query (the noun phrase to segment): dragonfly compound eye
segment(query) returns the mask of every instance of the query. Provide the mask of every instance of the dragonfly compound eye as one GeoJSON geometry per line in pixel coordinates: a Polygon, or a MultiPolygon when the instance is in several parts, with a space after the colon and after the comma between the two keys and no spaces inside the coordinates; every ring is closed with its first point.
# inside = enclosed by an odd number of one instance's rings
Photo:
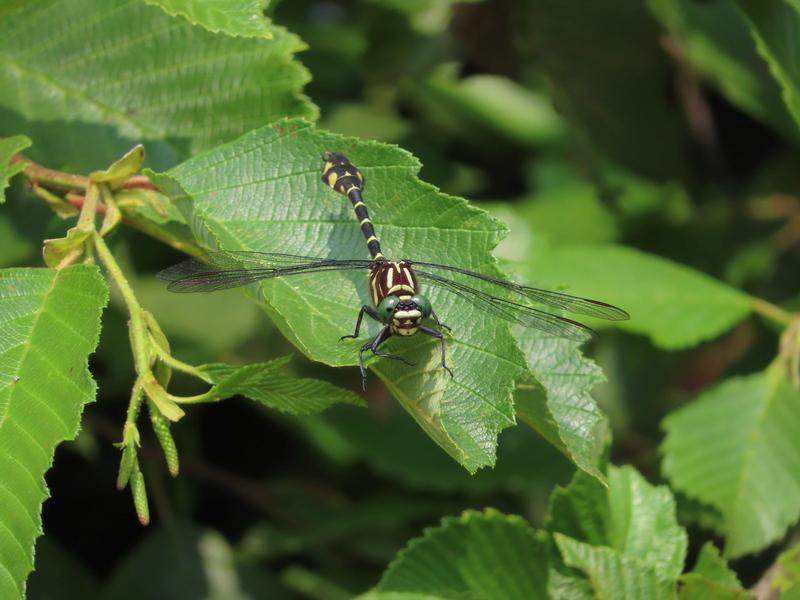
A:
{"type": "Polygon", "coordinates": [[[377,308],[377,310],[382,319],[386,322],[390,320],[399,302],[399,298],[396,296],[386,296],[380,303],[377,308]]]}
{"type": "Polygon", "coordinates": [[[415,303],[422,314],[426,318],[430,316],[432,312],[431,304],[427,297],[419,294],[412,296],[411,301],[415,303]]]}

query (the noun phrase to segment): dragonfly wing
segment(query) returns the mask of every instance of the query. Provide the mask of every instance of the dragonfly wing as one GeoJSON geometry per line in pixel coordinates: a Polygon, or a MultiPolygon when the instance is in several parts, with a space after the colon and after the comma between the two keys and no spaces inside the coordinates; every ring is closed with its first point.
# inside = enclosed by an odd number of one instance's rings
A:
{"type": "Polygon", "coordinates": [[[371,260],[340,260],[275,253],[213,251],[196,258],[190,259],[161,271],[158,275],[161,280],[169,281],[168,290],[181,293],[213,291],[238,287],[262,280],[312,272],[333,271],[348,269],[367,269],[371,264],[371,260]]]}
{"type": "Polygon", "coordinates": [[[615,306],[600,301],[522,285],[494,278],[490,276],[451,266],[432,263],[414,262],[411,264],[430,269],[438,269],[472,277],[529,299],[538,303],[562,309],[572,313],[614,321],[629,320],[629,313],[615,306]]]}
{"type": "Polygon", "coordinates": [[[416,275],[426,283],[452,293],[470,302],[478,308],[510,322],[537,329],[552,335],[577,341],[585,341],[592,337],[594,331],[578,322],[531,307],[493,296],[487,293],[462,283],[439,276],[425,271],[415,270],[416,275]]]}

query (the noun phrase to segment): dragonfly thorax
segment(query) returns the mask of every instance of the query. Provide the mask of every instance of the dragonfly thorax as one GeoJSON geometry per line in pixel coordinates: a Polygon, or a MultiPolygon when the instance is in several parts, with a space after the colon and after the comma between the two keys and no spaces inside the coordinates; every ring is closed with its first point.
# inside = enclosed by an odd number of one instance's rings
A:
{"type": "Polygon", "coordinates": [[[419,291],[416,277],[409,261],[391,261],[383,259],[374,261],[370,268],[369,279],[371,298],[376,307],[388,296],[396,296],[402,299],[410,298],[419,291]]]}

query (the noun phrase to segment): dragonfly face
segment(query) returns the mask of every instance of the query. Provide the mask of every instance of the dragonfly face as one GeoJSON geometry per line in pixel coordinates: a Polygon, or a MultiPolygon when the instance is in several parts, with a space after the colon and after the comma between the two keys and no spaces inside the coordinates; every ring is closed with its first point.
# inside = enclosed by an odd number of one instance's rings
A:
{"type": "Polygon", "coordinates": [[[401,298],[394,295],[386,296],[377,307],[377,311],[383,323],[389,326],[392,334],[403,336],[408,336],[416,334],[423,320],[431,315],[432,309],[429,301],[424,295],[416,294],[410,297],[401,298]]]}

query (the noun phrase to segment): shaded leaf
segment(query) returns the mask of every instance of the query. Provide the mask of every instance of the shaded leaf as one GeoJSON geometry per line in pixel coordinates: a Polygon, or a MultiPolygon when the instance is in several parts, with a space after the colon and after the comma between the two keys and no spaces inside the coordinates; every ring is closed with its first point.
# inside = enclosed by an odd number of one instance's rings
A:
{"type": "Polygon", "coordinates": [[[10,138],[0,138],[0,205],[5,201],[5,189],[8,187],[10,178],[24,170],[25,166],[22,162],[11,163],[11,158],[17,153],[30,146],[32,141],[27,137],[22,135],[18,135],[10,138]]]}
{"type": "Polygon", "coordinates": [[[145,598],[266,598],[279,600],[288,597],[264,568],[256,569],[239,564],[230,545],[220,533],[191,524],[180,522],[169,527],[154,529],[118,564],[101,593],[100,597],[108,600],[137,600],[145,598]]]}
{"type": "Polygon", "coordinates": [[[629,312],[632,319],[614,325],[627,330],[648,335],[657,346],[671,350],[690,347],[721,334],[746,316],[750,311],[752,299],[745,294],[695,270],[660,257],[622,246],[577,245],[556,247],[541,247],[524,266],[530,282],[534,285],[556,289],[560,286],[567,293],[593,298],[614,304],[629,312]]]}
{"type": "Polygon", "coordinates": [[[219,363],[203,365],[198,369],[209,376],[214,383],[211,394],[217,398],[222,399],[238,395],[242,395],[259,402],[270,408],[296,415],[306,415],[316,413],[338,403],[365,405],[364,399],[354,393],[336,386],[326,381],[316,379],[292,377],[281,372],[282,368],[289,362],[290,356],[267,362],[236,366],[219,363]]]}
{"type": "Polygon", "coordinates": [[[51,121],[58,119],[113,125],[120,134],[133,139],[168,140],[177,148],[195,151],[232,138],[258,125],[288,115],[314,117],[317,109],[299,92],[310,76],[292,55],[305,47],[298,38],[281,27],[273,27],[274,39],[270,41],[215,35],[136,0],[111,3],[100,0],[79,0],[65,5],[55,0],[48,0],[27,6],[0,22],[0,89],[4,89],[0,104],[32,120],[51,121]],[[33,46],[29,41],[47,30],[47,40],[33,46]]]}
{"type": "Polygon", "coordinates": [[[671,599],[676,597],[675,582],[658,575],[655,569],[640,563],[635,559],[607,547],[597,547],[577,541],[569,537],[557,533],[553,535],[566,565],[579,569],[588,575],[595,597],[605,598],[639,600],[645,598],[649,600],[671,599]]]}
{"type": "Polygon", "coordinates": [[[72,552],[47,536],[41,536],[36,543],[36,550],[35,569],[31,574],[27,583],[27,592],[26,599],[31,600],[44,600],[62,598],[79,598],[83,600],[90,600],[96,597],[98,584],[90,570],[77,559],[72,552]]]}
{"type": "Polygon", "coordinates": [[[797,62],[797,49],[800,42],[800,6],[786,0],[735,0],[738,6],[747,17],[760,54],[767,60],[773,75],[783,89],[783,99],[794,119],[796,124],[800,124],[800,68],[797,62]]]}
{"type": "Polygon", "coordinates": [[[174,16],[179,15],[186,18],[192,24],[201,26],[212,32],[235,36],[271,39],[270,23],[263,13],[269,0],[144,0],[148,4],[159,6],[167,13],[174,16]]]}
{"type": "Polygon", "coordinates": [[[669,415],[663,423],[666,434],[662,449],[664,455],[663,470],[676,488],[719,509],[724,519],[722,532],[726,535],[725,555],[734,557],[760,550],[779,538],[800,515],[800,452],[796,442],[800,437],[800,394],[783,375],[780,368],[773,367],[764,372],[728,380],[701,395],[696,401],[669,415]]]}
{"type": "Polygon", "coordinates": [[[608,470],[608,487],[578,472],[568,488],[559,488],[552,494],[547,529],[595,546],[608,546],[623,556],[651,568],[665,579],[675,579],[682,572],[687,546],[687,533],[677,524],[674,499],[666,487],[650,485],[636,470],[628,466],[619,468],[611,466],[608,470]]]}
{"type": "Polygon", "coordinates": [[[8,269],[0,271],[0,479],[3,483],[0,490],[0,596],[4,598],[24,597],[25,579],[33,567],[34,541],[41,532],[41,505],[48,496],[44,475],[51,465],[55,448],[61,441],[75,438],[83,406],[94,399],[96,386],[88,371],[88,357],[98,342],[100,314],[107,301],[108,289],[97,268],[79,265],[57,271],[46,269],[8,269]]]}
{"type": "Polygon", "coordinates": [[[546,74],[556,106],[582,136],[587,136],[602,157],[607,157],[642,174],[658,178],[680,174],[686,168],[683,153],[685,133],[680,116],[663,91],[669,84],[669,67],[664,53],[659,44],[657,26],[642,3],[617,0],[589,4],[580,0],[527,0],[525,18],[519,20],[518,38],[546,74]]]}
{"type": "MultiPolygon", "coordinates": [[[[420,163],[402,150],[375,143],[365,143],[315,130],[302,121],[287,121],[252,132],[232,143],[195,158],[162,175],[154,175],[160,188],[175,199],[199,242],[229,250],[251,250],[337,258],[363,258],[369,254],[349,202],[321,181],[322,152],[342,149],[366,176],[365,198],[387,256],[453,264],[494,275],[501,275],[490,252],[505,231],[502,225],[460,199],[447,196],[416,178],[420,163]]],[[[448,361],[456,373],[452,380],[442,368],[439,341],[428,337],[389,340],[385,349],[417,364],[412,367],[391,360],[366,358],[368,363],[420,425],[444,449],[471,472],[494,463],[497,433],[515,422],[510,392],[524,365],[506,323],[441,289],[424,289],[441,320],[454,328],[447,342],[448,361]]],[[[359,347],[379,330],[377,324],[367,318],[361,339],[337,343],[340,336],[351,332],[360,306],[368,302],[366,274],[360,270],[279,278],[251,286],[247,291],[263,299],[265,308],[285,336],[311,358],[333,365],[355,365],[359,347]]]]}
{"type": "Polygon", "coordinates": [[[67,231],[67,235],[63,238],[57,238],[45,240],[43,251],[43,258],[46,265],[52,268],[58,268],[62,261],[69,255],[76,251],[80,250],[85,243],[93,233],[92,229],[73,227],[67,231]]]}
{"type": "Polygon", "coordinates": [[[378,586],[380,592],[410,592],[455,597],[489,598],[493,600],[547,597],[548,553],[545,538],[533,530],[524,519],[488,509],[482,513],[468,510],[459,517],[446,517],[438,527],[427,529],[422,537],[412,540],[398,555],[384,574],[378,586]]]}
{"type": "Polygon", "coordinates": [[[680,38],[682,45],[693,68],[697,70],[735,105],[768,124],[778,133],[797,141],[797,130],[785,105],[782,100],[780,87],[770,74],[765,61],[759,56],[747,25],[732,0],[709,2],[695,2],[691,0],[648,0],[648,4],[659,19],[680,38]]]}

